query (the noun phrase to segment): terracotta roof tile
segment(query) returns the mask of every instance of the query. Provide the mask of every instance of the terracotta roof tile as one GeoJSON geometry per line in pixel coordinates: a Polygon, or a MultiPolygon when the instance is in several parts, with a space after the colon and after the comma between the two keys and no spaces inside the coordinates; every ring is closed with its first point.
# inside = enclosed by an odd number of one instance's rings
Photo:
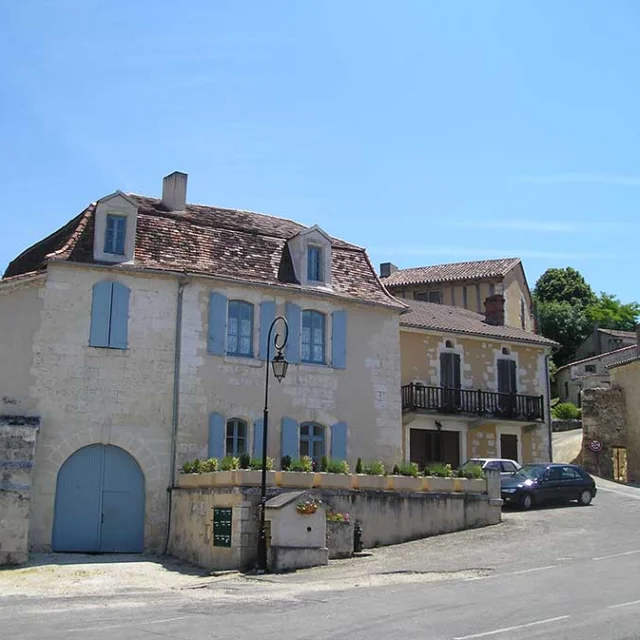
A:
{"type": "Polygon", "coordinates": [[[409,311],[405,312],[400,318],[401,326],[469,334],[510,341],[525,342],[550,347],[557,346],[557,343],[542,336],[510,326],[500,326],[490,325],[485,322],[483,315],[464,309],[451,306],[412,300],[404,300],[409,307],[409,311]]]}
{"type": "MultiPolygon", "coordinates": [[[[258,213],[188,204],[185,212],[169,212],[158,199],[132,194],[127,194],[138,206],[135,255],[135,266],[150,269],[188,272],[299,288],[287,244],[287,240],[308,228],[296,222],[258,213]]],[[[47,260],[54,259],[93,264],[94,203],[79,215],[49,237],[25,251],[11,263],[4,274],[5,278],[45,267],[47,260]]],[[[363,248],[332,237],[332,293],[358,300],[381,304],[401,309],[404,305],[388,293],[378,278],[363,248]]]]}
{"type": "Polygon", "coordinates": [[[517,258],[488,260],[454,263],[402,269],[383,279],[385,286],[389,288],[408,285],[427,284],[494,278],[502,278],[521,261],[517,258]]]}
{"type": "Polygon", "coordinates": [[[635,331],[626,331],[616,330],[612,329],[598,328],[598,332],[606,334],[616,338],[636,340],[637,335],[635,331]]]}
{"type": "Polygon", "coordinates": [[[634,344],[617,349],[594,356],[592,356],[568,363],[562,366],[557,369],[558,372],[576,365],[579,365],[588,362],[596,361],[603,358],[609,358],[613,357],[613,362],[609,365],[604,365],[608,367],[620,361],[628,358],[630,353],[635,355],[635,352],[637,346],[634,344]]]}

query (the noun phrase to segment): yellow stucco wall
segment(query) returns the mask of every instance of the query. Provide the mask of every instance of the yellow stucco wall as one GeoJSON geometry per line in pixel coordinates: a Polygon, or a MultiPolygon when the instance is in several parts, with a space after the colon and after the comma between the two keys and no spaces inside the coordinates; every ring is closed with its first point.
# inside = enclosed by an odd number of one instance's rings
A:
{"type": "Polygon", "coordinates": [[[534,322],[527,285],[524,276],[523,270],[519,268],[514,268],[505,277],[503,282],[505,302],[505,324],[530,331],[534,330],[534,322]],[[521,305],[521,300],[524,300],[524,326],[522,326],[521,305]]]}
{"type": "Polygon", "coordinates": [[[629,482],[640,482],[640,392],[640,361],[634,361],[623,366],[615,367],[610,370],[612,385],[617,383],[624,391],[626,424],[627,428],[627,478],[629,482]]]}

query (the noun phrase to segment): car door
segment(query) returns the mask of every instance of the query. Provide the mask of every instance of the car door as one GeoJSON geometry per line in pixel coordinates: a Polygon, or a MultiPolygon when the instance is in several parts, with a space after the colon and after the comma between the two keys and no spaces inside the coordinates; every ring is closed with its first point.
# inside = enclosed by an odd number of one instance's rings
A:
{"type": "Polygon", "coordinates": [[[551,467],[545,471],[538,485],[536,496],[539,501],[547,501],[556,499],[559,495],[562,479],[562,469],[559,467],[551,467]]]}
{"type": "Polygon", "coordinates": [[[562,468],[562,481],[558,493],[558,497],[563,499],[570,500],[578,499],[580,492],[584,488],[585,482],[578,472],[571,467],[567,466],[562,468]]]}

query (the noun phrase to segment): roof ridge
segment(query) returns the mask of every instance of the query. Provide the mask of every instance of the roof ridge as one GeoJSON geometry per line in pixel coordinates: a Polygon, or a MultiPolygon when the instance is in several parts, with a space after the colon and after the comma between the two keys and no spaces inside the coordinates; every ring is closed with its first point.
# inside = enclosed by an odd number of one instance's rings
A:
{"type": "Polygon", "coordinates": [[[515,257],[511,257],[509,258],[495,258],[474,260],[432,264],[417,266],[413,267],[399,268],[395,273],[412,270],[421,269],[427,269],[437,267],[447,267],[465,265],[484,263],[490,263],[507,261],[512,262],[520,262],[522,259],[515,257]]]}
{"type": "Polygon", "coordinates": [[[590,361],[599,359],[603,357],[618,353],[626,350],[638,348],[638,344],[632,344],[597,355],[570,362],[558,368],[557,371],[563,370],[563,369],[590,361]]]}

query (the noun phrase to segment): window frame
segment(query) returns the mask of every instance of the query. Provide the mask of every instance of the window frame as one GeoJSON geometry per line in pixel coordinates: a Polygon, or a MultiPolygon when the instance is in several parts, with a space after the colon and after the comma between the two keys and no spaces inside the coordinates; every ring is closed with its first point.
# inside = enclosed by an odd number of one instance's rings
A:
{"type": "Polygon", "coordinates": [[[126,251],[127,221],[127,215],[112,213],[107,213],[105,220],[105,231],[103,245],[103,252],[110,255],[120,256],[124,256],[126,251]],[[121,231],[121,247],[118,244],[118,232],[121,231]],[[111,246],[108,246],[108,240],[111,233],[111,246]],[[110,222],[114,222],[114,228],[110,230],[110,222]],[[117,250],[121,248],[122,251],[117,250]]]}
{"type": "Polygon", "coordinates": [[[232,356],[250,358],[254,358],[254,334],[255,310],[253,304],[244,300],[238,299],[233,299],[228,301],[227,307],[226,346],[226,354],[232,356]],[[243,319],[240,312],[246,309],[250,310],[250,327],[248,336],[241,333],[241,323],[243,319]],[[231,329],[232,309],[237,309],[236,326],[236,330],[235,334],[231,334],[231,329]],[[240,349],[241,340],[249,338],[249,349],[246,353],[240,349]],[[233,351],[230,347],[231,336],[235,335],[236,347],[233,351]]]}
{"type": "Polygon", "coordinates": [[[322,457],[327,455],[327,430],[325,426],[316,422],[309,421],[301,423],[299,427],[298,442],[300,457],[306,455],[312,458],[314,461],[319,462],[322,457]],[[319,455],[315,455],[315,445],[320,443],[320,450],[319,455]],[[320,435],[316,435],[316,430],[320,430],[320,435]],[[307,429],[306,434],[303,434],[303,429],[307,429]],[[302,450],[306,448],[306,453],[302,450]]]}
{"type": "Polygon", "coordinates": [[[596,373],[596,365],[594,364],[586,364],[585,367],[585,373],[596,373]]]}
{"type": "Polygon", "coordinates": [[[324,283],[325,281],[324,248],[318,245],[309,243],[307,246],[307,281],[314,283],[324,283]]]}
{"type": "Polygon", "coordinates": [[[240,418],[231,418],[226,421],[225,430],[225,456],[238,456],[247,453],[249,449],[248,444],[248,423],[244,420],[240,418]],[[243,449],[239,451],[239,444],[241,440],[243,444],[243,449]],[[232,443],[231,450],[229,452],[229,442],[230,438],[232,443]],[[243,435],[239,434],[241,428],[243,431],[243,435]],[[231,429],[231,435],[229,435],[229,429],[231,429]]]}
{"type": "Polygon", "coordinates": [[[327,332],[327,315],[314,309],[304,309],[302,313],[300,338],[301,344],[300,357],[300,361],[306,364],[325,365],[327,361],[327,342],[326,338],[327,332]],[[314,326],[314,319],[321,319],[321,328],[322,344],[319,345],[314,342],[314,330],[320,328],[314,326]],[[306,342],[305,341],[305,318],[310,317],[309,338],[308,346],[309,350],[309,355],[306,359],[304,354],[306,342]],[[321,346],[322,350],[322,358],[317,360],[314,356],[314,351],[316,346],[321,346]]]}

